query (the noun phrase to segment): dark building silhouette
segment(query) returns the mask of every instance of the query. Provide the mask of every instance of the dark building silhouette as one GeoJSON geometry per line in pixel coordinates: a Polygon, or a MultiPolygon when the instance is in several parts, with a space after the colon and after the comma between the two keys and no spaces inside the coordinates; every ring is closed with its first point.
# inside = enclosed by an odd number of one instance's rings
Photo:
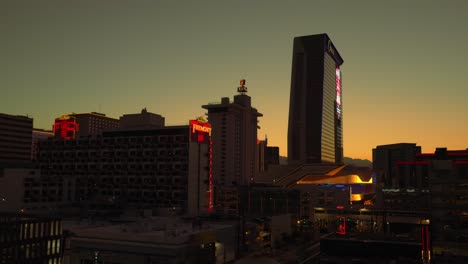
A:
{"type": "Polygon", "coordinates": [[[53,131],[49,130],[40,129],[36,128],[33,128],[32,135],[31,157],[31,160],[36,160],[37,158],[38,148],[38,144],[39,142],[47,139],[50,137],[54,137],[54,135],[53,131]]]}
{"type": "Polygon", "coordinates": [[[141,113],[133,114],[125,114],[119,118],[121,129],[151,129],[164,127],[165,123],[165,118],[158,114],[148,112],[146,108],[142,108],[141,113]]]}
{"type": "Polygon", "coordinates": [[[275,146],[267,146],[265,150],[265,166],[268,167],[268,165],[278,165],[280,164],[279,157],[280,157],[279,152],[279,147],[275,146]]]}
{"type": "Polygon", "coordinates": [[[341,82],[341,73],[340,66],[344,61],[326,33],[308,36],[296,37],[294,42],[292,68],[288,136],[288,164],[333,163],[341,164],[343,160],[342,117],[341,82]]]}
{"type": "Polygon", "coordinates": [[[416,145],[415,143],[399,143],[395,144],[381,145],[373,149],[373,170],[375,171],[377,179],[377,183],[380,184],[380,187],[392,188],[407,187],[405,183],[401,182],[395,177],[397,170],[397,161],[412,160],[416,155],[421,153],[421,147],[416,145]]]}
{"type": "Polygon", "coordinates": [[[258,149],[258,158],[259,172],[261,173],[268,170],[269,165],[279,165],[279,147],[275,146],[268,146],[268,140],[266,137],[265,140],[259,140],[257,141],[258,149]]]}
{"type": "MultiPolygon", "coordinates": [[[[428,206],[430,217],[432,243],[434,247],[435,259],[442,262],[445,257],[441,251],[451,252],[449,254],[461,255],[468,256],[468,238],[468,212],[467,208],[468,202],[468,149],[464,150],[447,150],[447,148],[437,148],[434,153],[421,153],[417,154],[411,159],[397,161],[397,179],[407,179],[405,182],[408,186],[399,189],[398,197],[401,201],[404,192],[411,192],[416,196],[423,196],[425,195],[430,197],[430,206],[428,206]],[[417,188],[409,189],[413,186],[417,188]]],[[[455,261],[452,263],[465,263],[466,261],[455,261]]]]}
{"type": "Polygon", "coordinates": [[[17,116],[5,114],[0,114],[0,167],[5,166],[11,166],[14,164],[29,162],[31,158],[32,132],[33,130],[33,119],[25,116],[17,116]]]}
{"type": "Polygon", "coordinates": [[[118,213],[122,210],[153,210],[156,214],[177,213],[185,213],[192,216],[209,213],[213,210],[213,186],[210,168],[211,160],[211,129],[209,124],[193,120],[190,125],[180,126],[166,126],[155,129],[139,130],[117,130],[103,132],[102,136],[66,140],[50,138],[39,143],[38,167],[39,173],[24,178],[24,205],[26,211],[41,211],[51,207],[56,207],[61,211],[70,211],[72,205],[96,214],[118,213]]]}

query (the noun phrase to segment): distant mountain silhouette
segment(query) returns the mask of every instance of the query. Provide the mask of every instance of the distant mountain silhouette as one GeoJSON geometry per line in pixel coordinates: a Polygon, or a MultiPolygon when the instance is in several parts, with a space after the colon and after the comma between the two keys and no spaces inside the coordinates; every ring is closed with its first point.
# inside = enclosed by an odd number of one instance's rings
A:
{"type": "Polygon", "coordinates": [[[344,163],[347,164],[352,165],[358,167],[367,167],[372,168],[372,163],[370,160],[364,159],[355,159],[348,157],[344,157],[344,163]]]}
{"type": "MultiPolygon", "coordinates": [[[[370,160],[364,159],[355,159],[348,157],[344,157],[344,163],[358,167],[367,167],[372,168],[372,163],[370,160]]],[[[285,165],[288,164],[287,161],[287,157],[283,156],[279,156],[279,161],[281,165],[285,165]]]]}

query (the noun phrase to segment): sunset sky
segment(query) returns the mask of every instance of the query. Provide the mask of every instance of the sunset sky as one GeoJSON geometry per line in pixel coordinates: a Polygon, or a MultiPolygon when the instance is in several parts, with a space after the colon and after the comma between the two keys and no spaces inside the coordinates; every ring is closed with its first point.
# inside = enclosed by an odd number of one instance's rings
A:
{"type": "Polygon", "coordinates": [[[422,146],[424,152],[433,152],[435,148],[468,149],[468,105],[465,101],[468,97],[467,79],[468,75],[468,1],[251,1],[187,1],[95,0],[91,1],[3,0],[0,5],[0,113],[34,117],[34,128],[51,129],[54,118],[67,113],[96,111],[117,118],[124,114],[138,112],[144,107],[165,117],[167,125],[181,125],[206,112],[200,105],[220,101],[221,97],[234,97],[240,79],[246,79],[253,105],[264,115],[260,120],[259,138],[268,135],[269,145],[279,146],[281,155],[287,155],[287,133],[293,38],[297,36],[327,33],[344,59],[342,70],[344,153],[348,157],[371,159],[372,148],[378,145],[403,142],[416,143],[422,146]]]}

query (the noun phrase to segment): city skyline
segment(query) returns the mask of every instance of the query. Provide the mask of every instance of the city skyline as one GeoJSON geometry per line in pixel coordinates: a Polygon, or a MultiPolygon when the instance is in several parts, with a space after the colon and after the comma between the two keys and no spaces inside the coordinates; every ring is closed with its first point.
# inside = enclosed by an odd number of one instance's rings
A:
{"type": "Polygon", "coordinates": [[[382,3],[369,2],[349,3],[340,0],[333,5],[323,2],[289,5],[285,3],[216,2],[186,3],[113,1],[111,5],[103,1],[81,1],[76,3],[56,1],[7,1],[0,5],[2,16],[0,31],[7,41],[1,42],[0,83],[2,90],[0,113],[33,116],[35,128],[51,129],[54,119],[62,114],[97,111],[116,118],[129,113],[137,113],[143,107],[166,118],[168,125],[187,124],[189,120],[206,112],[201,106],[227,96],[233,99],[240,79],[246,79],[253,105],[265,115],[260,120],[259,139],[267,135],[269,144],[279,146],[281,156],[287,156],[287,129],[293,41],[296,36],[327,33],[347,62],[343,66],[343,98],[344,156],[372,160],[372,148],[378,145],[402,142],[414,142],[421,146],[423,152],[433,152],[435,148],[466,149],[468,145],[463,140],[468,131],[463,115],[468,109],[464,101],[468,93],[462,78],[468,67],[462,59],[467,57],[468,36],[463,28],[467,23],[468,2],[456,1],[446,3],[421,1],[382,3]]]}

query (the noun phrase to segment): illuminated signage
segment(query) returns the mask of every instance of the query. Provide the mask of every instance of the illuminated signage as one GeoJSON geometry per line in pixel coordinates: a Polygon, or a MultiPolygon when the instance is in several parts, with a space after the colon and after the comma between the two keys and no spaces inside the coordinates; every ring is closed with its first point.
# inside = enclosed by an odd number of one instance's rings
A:
{"type": "Polygon", "coordinates": [[[346,233],[346,217],[342,216],[337,216],[338,220],[338,229],[336,233],[338,234],[345,235],[346,233]]]}
{"type": "Polygon", "coordinates": [[[338,119],[341,119],[341,72],[339,67],[336,67],[336,114],[338,119]]]}
{"type": "Polygon", "coordinates": [[[53,126],[53,131],[56,138],[60,138],[68,140],[76,138],[76,134],[79,130],[79,125],[74,117],[71,117],[67,115],[62,115],[62,116],[55,119],[55,122],[53,126]]]}
{"type": "Polygon", "coordinates": [[[209,123],[203,122],[199,120],[190,120],[189,125],[190,123],[190,129],[191,141],[194,142],[209,144],[211,135],[211,126],[209,123]]]}
{"type": "Polygon", "coordinates": [[[194,124],[193,123],[192,129],[192,133],[201,132],[205,132],[209,134],[211,137],[211,127],[208,127],[204,125],[194,124]]]}
{"type": "Polygon", "coordinates": [[[363,195],[361,194],[351,194],[351,201],[361,201],[363,199],[363,195]]]}
{"type": "Polygon", "coordinates": [[[245,79],[241,79],[243,80],[240,80],[240,84],[241,86],[237,88],[237,91],[242,94],[243,94],[247,93],[248,89],[247,88],[245,85],[246,82],[245,79]]]}
{"type": "Polygon", "coordinates": [[[200,117],[195,120],[189,120],[190,128],[190,134],[191,142],[195,142],[199,144],[209,144],[208,153],[208,173],[207,177],[208,179],[207,184],[208,184],[206,192],[207,198],[207,210],[209,213],[213,212],[214,206],[214,194],[213,171],[213,167],[212,156],[213,158],[211,135],[211,125],[204,120],[204,119],[200,117]]]}
{"type": "Polygon", "coordinates": [[[212,170],[213,172],[212,163],[212,142],[210,139],[209,152],[209,167],[208,184],[208,188],[207,193],[208,203],[207,210],[208,212],[212,212],[214,207],[214,198],[213,181],[213,177],[212,170]]]}

